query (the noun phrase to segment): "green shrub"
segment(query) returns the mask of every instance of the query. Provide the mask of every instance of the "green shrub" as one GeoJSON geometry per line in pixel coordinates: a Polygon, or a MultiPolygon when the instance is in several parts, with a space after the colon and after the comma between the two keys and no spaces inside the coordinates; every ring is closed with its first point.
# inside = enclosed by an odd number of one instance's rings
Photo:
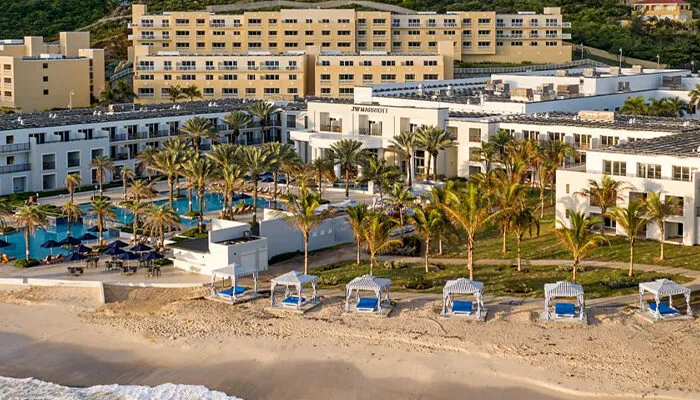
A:
{"type": "Polygon", "coordinates": [[[424,290],[429,289],[433,287],[433,282],[429,281],[422,275],[420,275],[409,279],[406,283],[405,286],[406,289],[417,290],[424,290]]]}
{"type": "Polygon", "coordinates": [[[384,268],[387,269],[402,269],[407,267],[408,266],[406,262],[400,261],[387,261],[385,262],[384,263],[384,268]]]}
{"type": "Polygon", "coordinates": [[[298,255],[302,254],[302,252],[298,251],[297,252],[293,252],[283,253],[273,256],[269,259],[268,264],[274,264],[282,262],[290,259],[298,255]]]}
{"type": "Polygon", "coordinates": [[[166,266],[174,264],[172,263],[174,262],[170,259],[166,258],[160,258],[162,259],[157,259],[153,261],[154,264],[160,266],[166,266]]]}
{"type": "MultiPolygon", "coordinates": [[[[556,271],[561,272],[572,272],[573,270],[573,265],[561,265],[556,267],[556,271]]],[[[583,265],[579,265],[577,268],[577,272],[584,272],[587,270],[586,269],[583,265]]]]}
{"type": "Polygon", "coordinates": [[[28,268],[37,266],[41,264],[40,260],[34,259],[27,260],[25,259],[19,259],[14,261],[14,265],[18,268],[28,268]]]}
{"type": "Polygon", "coordinates": [[[340,278],[334,275],[330,275],[332,276],[323,276],[319,277],[319,282],[321,285],[330,286],[337,286],[340,282],[340,278]]]}
{"type": "Polygon", "coordinates": [[[514,284],[509,285],[504,289],[504,293],[523,294],[528,294],[534,291],[528,285],[524,283],[512,283],[514,284]]]}
{"type": "Polygon", "coordinates": [[[323,266],[314,269],[314,271],[322,272],[324,271],[328,271],[340,268],[343,267],[339,264],[331,264],[323,266]]]}
{"type": "Polygon", "coordinates": [[[189,211],[183,215],[186,217],[191,218],[197,218],[202,214],[198,211],[189,211]]]}
{"type": "Polygon", "coordinates": [[[602,284],[607,287],[611,289],[620,289],[633,287],[637,287],[640,283],[638,281],[631,279],[619,279],[617,280],[603,281],[602,284]]]}

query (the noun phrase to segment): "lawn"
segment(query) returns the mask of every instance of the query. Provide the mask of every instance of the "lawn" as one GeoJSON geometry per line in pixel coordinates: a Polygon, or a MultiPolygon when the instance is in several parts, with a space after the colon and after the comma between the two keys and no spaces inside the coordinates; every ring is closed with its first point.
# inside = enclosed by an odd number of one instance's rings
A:
{"type": "MultiPolygon", "coordinates": [[[[635,249],[635,263],[660,265],[700,270],[700,246],[683,246],[665,243],[665,261],[658,260],[659,254],[659,242],[648,240],[638,240],[635,249]]],[[[554,228],[554,207],[549,205],[548,199],[544,218],[541,222],[540,237],[535,236],[531,238],[526,235],[522,243],[522,259],[570,259],[570,254],[557,240],[556,236],[551,232],[554,228]]],[[[497,227],[490,227],[478,236],[475,245],[475,260],[484,259],[516,259],[516,241],[513,235],[509,235],[507,242],[508,251],[505,255],[501,253],[502,245],[502,239],[497,227]]],[[[608,236],[609,244],[602,244],[587,255],[586,260],[612,261],[629,262],[629,246],[625,236],[608,236]]],[[[466,247],[464,238],[445,245],[445,257],[466,257],[466,247]]]]}
{"type": "MultiPolygon", "coordinates": [[[[571,272],[562,267],[544,266],[529,266],[521,273],[515,267],[505,266],[475,266],[474,275],[475,280],[483,281],[488,295],[497,296],[542,297],[544,284],[571,279],[571,272]]],[[[468,276],[466,266],[461,264],[443,264],[433,265],[429,274],[425,273],[424,264],[405,264],[400,267],[388,268],[385,263],[379,262],[373,272],[377,277],[392,279],[392,290],[425,293],[441,293],[446,280],[468,276]]],[[[689,282],[689,278],[683,276],[637,271],[632,278],[628,277],[626,271],[618,269],[602,268],[589,268],[582,272],[577,272],[577,283],[582,284],[588,299],[637,293],[639,283],[661,278],[668,278],[680,283],[689,282]]],[[[357,265],[352,261],[344,261],[313,269],[309,272],[319,277],[319,287],[324,288],[342,289],[351,279],[369,272],[369,266],[366,262],[357,265]]]]}

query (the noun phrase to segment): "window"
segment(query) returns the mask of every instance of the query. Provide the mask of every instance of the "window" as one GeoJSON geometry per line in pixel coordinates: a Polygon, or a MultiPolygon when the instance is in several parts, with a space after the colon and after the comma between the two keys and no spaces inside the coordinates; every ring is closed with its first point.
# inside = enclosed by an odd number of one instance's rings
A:
{"type": "Polygon", "coordinates": [[[373,19],[373,24],[385,24],[386,22],[386,20],[384,19],[373,19]]]}
{"type": "MultiPolygon", "coordinates": [[[[48,69],[48,63],[43,63],[42,66],[43,69],[48,69]]],[[[10,68],[6,68],[5,68],[6,70],[10,68]]],[[[5,66],[7,67],[7,65],[5,66]]]]}
{"type": "Polygon", "coordinates": [[[351,31],[347,30],[341,30],[337,31],[337,33],[339,36],[349,36],[351,33],[351,31]]]}
{"type": "Polygon", "coordinates": [[[340,66],[353,66],[354,64],[354,62],[350,60],[341,60],[340,62],[340,66]]]}
{"type": "Polygon", "coordinates": [[[439,63],[435,60],[427,60],[423,62],[424,67],[425,66],[437,66],[438,64],[439,63]]]}
{"type": "Polygon", "coordinates": [[[329,74],[322,74],[320,75],[320,79],[323,83],[323,81],[330,81],[331,77],[331,75],[329,74]]]}
{"type": "Polygon", "coordinates": [[[396,62],[393,60],[382,60],[381,66],[395,66],[396,62]]]}
{"type": "Polygon", "coordinates": [[[339,74],[339,80],[342,81],[350,81],[354,80],[354,74],[339,74]]]}
{"type": "Polygon", "coordinates": [[[298,94],[298,89],[296,88],[288,88],[287,90],[287,94],[291,94],[295,95],[298,94]]]}
{"type": "Polygon", "coordinates": [[[280,93],[279,88],[264,88],[264,94],[267,95],[279,94],[280,93]]]}
{"type": "Polygon", "coordinates": [[[478,20],[478,24],[490,24],[491,20],[490,18],[479,18],[478,20]]]}
{"type": "Polygon", "coordinates": [[[214,94],[214,88],[204,88],[203,91],[203,95],[206,96],[213,96],[214,94]]]}
{"type": "Polygon", "coordinates": [[[340,88],[339,90],[339,94],[342,95],[353,95],[354,93],[354,88],[340,88]]]}
{"type": "Polygon", "coordinates": [[[415,81],[415,74],[405,74],[404,80],[407,82],[414,81],[415,81]]]}
{"type": "Polygon", "coordinates": [[[491,46],[491,42],[487,41],[479,41],[478,43],[478,47],[489,47],[491,46]]]}
{"type": "Polygon", "coordinates": [[[394,74],[381,74],[381,79],[383,82],[386,81],[395,81],[396,79],[396,75],[394,74]]]}
{"type": "Polygon", "coordinates": [[[619,144],[619,137],[602,135],[601,138],[601,146],[607,146],[605,147],[611,146],[615,146],[619,144]]]}
{"type": "Polygon", "coordinates": [[[284,31],[284,35],[287,36],[296,36],[298,35],[298,31],[294,30],[295,31],[288,30],[290,31],[284,31]]]}
{"type": "Polygon", "coordinates": [[[372,66],[372,61],[370,60],[363,60],[361,63],[362,66],[372,66]]]}
{"type": "Polygon", "coordinates": [[[693,180],[693,176],[697,169],[688,167],[680,166],[673,166],[673,180],[690,182],[693,180]]]}
{"type": "Polygon", "coordinates": [[[314,35],[314,31],[312,30],[306,30],[305,33],[305,35],[309,36],[313,36],[314,35]]]}
{"type": "MultiPolygon", "coordinates": [[[[47,76],[43,76],[43,82],[47,82],[49,81],[49,77],[47,76]]],[[[7,81],[4,83],[10,83],[12,82],[7,82],[7,81]]],[[[8,79],[7,77],[6,79],[8,79]]]]}
{"type": "Polygon", "coordinates": [[[638,163],[637,176],[646,178],[659,179],[661,178],[661,166],[657,164],[638,163]]]}
{"type": "Polygon", "coordinates": [[[76,167],[80,167],[80,152],[78,151],[69,151],[71,152],[67,152],[67,167],[70,168],[76,167]]]}
{"type": "Polygon", "coordinates": [[[321,94],[324,95],[330,95],[331,93],[331,89],[329,88],[321,88],[321,94]]]}
{"type": "Polygon", "coordinates": [[[413,60],[408,60],[404,62],[403,65],[408,66],[413,66],[414,64],[413,60]]]}
{"type": "Polygon", "coordinates": [[[168,74],[165,74],[164,76],[164,80],[172,80],[172,75],[168,74]]]}
{"type": "Polygon", "coordinates": [[[49,91],[48,89],[44,89],[43,91],[43,95],[49,95],[49,91]]]}
{"type": "Polygon", "coordinates": [[[626,176],[626,162],[618,161],[613,161],[603,160],[603,170],[604,174],[622,176],[626,176]]]}
{"type": "Polygon", "coordinates": [[[222,91],[222,96],[237,96],[238,94],[238,89],[236,88],[223,88],[222,91]]]}
{"type": "Polygon", "coordinates": [[[437,80],[439,79],[438,74],[424,74],[423,76],[423,80],[437,80]]]}
{"type": "Polygon", "coordinates": [[[373,79],[373,75],[371,74],[363,74],[362,76],[362,80],[365,81],[370,81],[370,83],[373,79]]]}

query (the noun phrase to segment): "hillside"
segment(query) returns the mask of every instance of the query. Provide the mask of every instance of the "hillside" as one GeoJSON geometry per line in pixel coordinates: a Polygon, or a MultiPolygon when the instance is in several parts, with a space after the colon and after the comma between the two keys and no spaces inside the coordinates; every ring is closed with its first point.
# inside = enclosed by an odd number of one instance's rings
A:
{"type": "MultiPolygon", "coordinates": [[[[698,23],[689,28],[676,23],[664,21],[654,24],[646,23],[637,18],[632,18],[630,26],[620,27],[619,20],[630,18],[630,8],[615,0],[487,0],[483,1],[411,0],[382,0],[385,2],[420,11],[478,10],[494,9],[498,12],[514,12],[520,10],[540,10],[545,6],[562,6],[566,20],[572,22],[572,41],[576,44],[584,43],[588,46],[604,49],[615,53],[622,47],[625,55],[654,61],[658,53],[661,57],[662,62],[675,66],[688,67],[692,60],[700,60],[700,36],[697,32],[698,23]]],[[[115,11],[117,0],[14,0],[5,4],[0,23],[0,38],[16,38],[31,34],[53,37],[60,31],[83,27],[115,11]]],[[[119,47],[126,45],[126,21],[111,22],[93,27],[93,38],[98,46],[106,47],[115,57],[121,57],[124,53],[119,47]]],[[[152,11],[200,9],[212,4],[226,4],[234,2],[230,0],[151,0],[146,2],[152,11]]],[[[124,9],[117,9],[117,14],[129,13],[124,9]]],[[[695,7],[700,0],[691,0],[695,7]]],[[[700,18],[700,12],[696,10],[696,18],[700,18]]]]}

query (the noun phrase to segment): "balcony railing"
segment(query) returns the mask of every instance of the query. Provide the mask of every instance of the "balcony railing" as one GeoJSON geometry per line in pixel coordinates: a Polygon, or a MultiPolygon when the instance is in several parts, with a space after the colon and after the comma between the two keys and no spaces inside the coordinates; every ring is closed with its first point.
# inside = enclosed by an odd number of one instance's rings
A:
{"type": "Polygon", "coordinates": [[[5,166],[1,166],[0,169],[0,174],[6,174],[18,172],[29,171],[31,168],[31,164],[27,163],[23,164],[18,164],[5,166]]]}
{"type": "Polygon", "coordinates": [[[342,125],[325,125],[321,124],[320,126],[320,130],[323,131],[332,132],[336,132],[340,133],[342,130],[342,125]]]}
{"type": "Polygon", "coordinates": [[[16,144],[12,144],[0,145],[0,153],[18,152],[31,150],[30,149],[30,143],[18,143],[16,144]]]}
{"type": "Polygon", "coordinates": [[[378,136],[382,136],[382,130],[379,128],[359,128],[359,134],[362,135],[378,136]]]}

